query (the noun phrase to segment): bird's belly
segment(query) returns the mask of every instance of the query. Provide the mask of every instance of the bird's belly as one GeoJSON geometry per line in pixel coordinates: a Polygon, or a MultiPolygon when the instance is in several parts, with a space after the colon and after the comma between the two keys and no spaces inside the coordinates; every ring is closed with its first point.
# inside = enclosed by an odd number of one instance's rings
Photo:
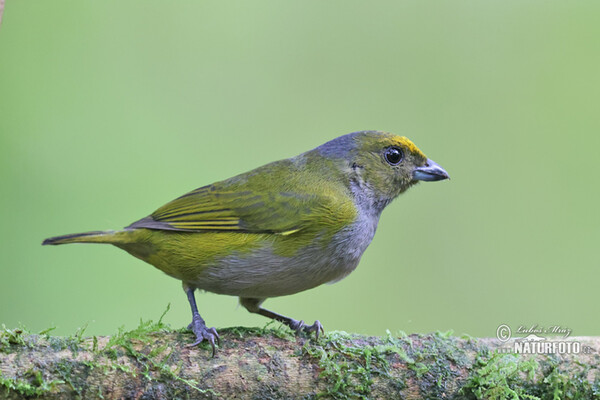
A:
{"type": "Polygon", "coordinates": [[[263,248],[246,255],[225,257],[216,264],[204,268],[191,283],[201,289],[217,293],[246,297],[264,298],[288,295],[316,287],[324,283],[341,279],[352,271],[358,264],[360,258],[337,257],[323,250],[305,251],[297,255],[290,257],[274,254],[270,248],[263,248]]]}
{"type": "Polygon", "coordinates": [[[201,289],[217,293],[246,297],[264,298],[288,295],[316,287],[324,283],[338,281],[344,278],[356,268],[364,251],[373,238],[374,230],[365,232],[361,230],[358,235],[352,228],[334,235],[329,245],[324,246],[320,241],[300,249],[290,255],[281,254],[276,245],[266,245],[249,253],[229,256],[222,258],[218,262],[203,269],[191,283],[201,289]]]}

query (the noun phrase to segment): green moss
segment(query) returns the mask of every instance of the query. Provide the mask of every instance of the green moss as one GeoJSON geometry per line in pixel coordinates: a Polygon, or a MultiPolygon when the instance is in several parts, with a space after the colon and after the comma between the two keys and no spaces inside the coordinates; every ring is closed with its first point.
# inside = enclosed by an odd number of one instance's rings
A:
{"type": "Polygon", "coordinates": [[[321,370],[320,376],[328,386],[319,396],[338,398],[369,398],[373,395],[371,390],[375,378],[379,376],[384,377],[388,387],[378,387],[386,392],[385,397],[402,397],[402,392],[408,385],[404,379],[410,379],[417,383],[422,399],[437,399],[442,398],[456,391],[457,387],[448,387],[446,382],[457,382],[460,378],[460,373],[468,368],[471,362],[458,338],[451,336],[453,332],[439,332],[429,335],[408,335],[401,333],[395,336],[388,331],[384,338],[367,338],[342,332],[332,332],[326,335],[318,346],[307,342],[303,348],[304,354],[317,359],[321,370]],[[394,377],[389,368],[391,362],[405,364],[409,372],[394,377]]]}
{"type": "Polygon", "coordinates": [[[273,320],[266,323],[264,327],[260,328],[256,327],[231,327],[220,329],[219,333],[223,334],[226,333],[230,333],[235,335],[241,339],[248,337],[255,337],[274,336],[283,339],[294,341],[296,340],[296,333],[285,325],[273,320]]]}
{"type": "Polygon", "coordinates": [[[0,387],[3,387],[7,393],[13,391],[24,397],[35,397],[44,395],[52,391],[55,386],[64,382],[60,380],[56,380],[48,381],[44,379],[41,371],[32,369],[27,371],[22,378],[8,378],[3,376],[0,371],[0,387]]]}
{"type": "Polygon", "coordinates": [[[338,399],[353,398],[369,398],[374,377],[379,375],[388,377],[397,391],[405,387],[405,383],[393,379],[389,374],[389,364],[386,355],[392,353],[398,354],[402,358],[407,357],[399,341],[389,336],[386,340],[368,344],[363,337],[342,332],[333,332],[326,333],[318,346],[307,341],[302,349],[305,354],[317,360],[321,370],[320,377],[324,379],[327,384],[326,390],[317,396],[322,397],[329,397],[338,399]]]}
{"type": "Polygon", "coordinates": [[[475,370],[467,382],[461,389],[461,393],[470,398],[496,400],[513,399],[517,400],[522,399],[540,399],[537,397],[529,394],[517,383],[527,380],[532,382],[535,377],[535,373],[540,365],[534,359],[524,360],[519,355],[494,353],[491,357],[484,355],[477,358],[475,365],[475,370]]]}
{"type": "Polygon", "coordinates": [[[557,357],[547,359],[549,362],[545,365],[543,373],[544,378],[540,381],[538,386],[533,388],[532,393],[544,400],[549,400],[564,399],[575,400],[600,399],[600,364],[589,365],[575,361],[568,366],[561,365],[557,357]],[[588,376],[595,377],[593,385],[588,380],[588,376]]]}
{"type": "Polygon", "coordinates": [[[94,335],[92,339],[92,352],[97,353],[98,351],[98,341],[97,336],[94,335]]]}
{"type": "Polygon", "coordinates": [[[74,334],[65,338],[64,342],[64,346],[73,352],[74,356],[81,350],[81,346],[85,339],[84,334],[87,329],[88,325],[86,322],[83,327],[78,328],[74,334]]]}
{"type": "Polygon", "coordinates": [[[0,333],[0,352],[6,352],[10,349],[12,345],[23,346],[30,346],[30,342],[25,339],[29,333],[27,329],[23,327],[21,327],[14,329],[9,329],[3,324],[0,333]]]}
{"type": "Polygon", "coordinates": [[[486,351],[477,358],[474,371],[461,390],[466,399],[499,399],[559,400],[581,400],[600,399],[600,373],[598,365],[589,365],[575,361],[568,364],[560,363],[559,359],[554,356],[550,356],[543,362],[543,369],[535,358],[528,358],[515,354],[490,353],[486,351]],[[588,380],[589,376],[596,379],[592,385],[588,380]]]}
{"type": "Polygon", "coordinates": [[[50,337],[49,333],[57,328],[55,327],[52,327],[45,329],[41,331],[38,333],[40,336],[44,336],[46,338],[50,337]]]}
{"type": "Polygon", "coordinates": [[[55,372],[62,378],[64,382],[68,384],[80,397],[81,395],[84,384],[80,384],[76,382],[72,379],[73,371],[78,365],[80,363],[66,360],[62,360],[55,364],[54,367],[55,372]]]}
{"type": "MultiPolygon", "coordinates": [[[[456,385],[461,376],[461,372],[467,369],[470,364],[470,360],[462,342],[452,335],[452,331],[424,335],[412,335],[404,339],[406,355],[404,359],[408,369],[415,375],[408,374],[407,378],[412,379],[417,385],[422,398],[429,399],[443,398],[456,391],[456,385]]],[[[474,350],[470,346],[466,346],[470,350],[474,350]]]]}
{"type": "MultiPolygon", "coordinates": [[[[142,344],[156,344],[156,333],[158,333],[169,330],[169,326],[163,322],[163,318],[170,309],[170,304],[157,322],[140,320],[139,326],[130,331],[126,331],[121,327],[116,335],[112,336],[105,347],[100,353],[103,353],[113,360],[117,359],[121,350],[126,355],[135,359],[142,369],[140,373],[146,380],[161,380],[167,382],[178,382],[193,390],[203,394],[211,394],[217,396],[217,393],[210,389],[206,389],[200,388],[195,380],[183,378],[179,375],[180,367],[174,371],[162,361],[169,358],[170,354],[162,355],[168,352],[168,344],[164,344],[155,348],[147,353],[135,349],[141,341],[142,344]]],[[[113,362],[113,368],[117,369],[136,377],[136,373],[127,367],[119,363],[113,362]]]]}
{"type": "Polygon", "coordinates": [[[87,340],[84,335],[88,325],[87,322],[85,325],[77,329],[74,335],[62,337],[51,336],[47,333],[55,328],[46,329],[38,334],[39,336],[32,335],[31,337],[34,341],[42,337],[46,340],[48,344],[54,351],[69,350],[76,356],[79,351],[84,350],[90,350],[81,346],[87,340]]]}
{"type": "Polygon", "coordinates": [[[106,346],[106,349],[113,348],[116,346],[124,346],[131,343],[132,340],[136,340],[145,343],[149,343],[153,340],[152,335],[160,332],[169,330],[169,326],[162,321],[167,312],[170,310],[170,303],[157,322],[153,322],[152,320],[145,321],[141,320],[138,326],[132,330],[126,331],[123,327],[119,328],[117,333],[110,338],[106,346]]]}
{"type": "MultiPolygon", "coordinates": [[[[81,393],[81,389],[73,383],[71,379],[73,364],[66,361],[62,361],[54,365],[54,371],[63,379],[49,381],[45,380],[41,371],[32,369],[25,372],[22,376],[15,378],[9,378],[0,376],[0,385],[4,387],[9,391],[14,391],[23,396],[39,396],[49,392],[58,384],[68,383],[77,393],[81,393]]],[[[73,336],[61,338],[55,337],[51,337],[48,333],[55,328],[46,329],[37,335],[33,335],[24,327],[12,330],[3,326],[0,332],[0,351],[7,351],[12,347],[18,346],[32,348],[39,344],[40,337],[44,337],[47,341],[48,345],[54,350],[60,350],[69,349],[76,355],[84,338],[85,327],[78,330],[73,336]]]]}
{"type": "MultiPolygon", "coordinates": [[[[93,337],[88,349],[85,344],[87,340],[84,336],[87,325],[77,330],[73,335],[66,337],[53,337],[47,334],[51,329],[41,332],[48,344],[54,351],[69,350],[76,356],[78,352],[85,348],[95,354],[95,360],[77,361],[62,360],[47,367],[62,379],[46,382],[40,372],[28,372],[25,376],[18,379],[7,378],[0,375],[0,386],[9,391],[15,391],[22,396],[39,396],[46,393],[59,383],[67,384],[81,397],[86,386],[85,378],[74,379],[73,376],[87,376],[87,374],[75,374],[74,370],[82,368],[92,370],[98,368],[105,372],[109,367],[137,378],[136,370],[125,364],[118,363],[117,359],[121,356],[127,356],[133,359],[139,366],[140,375],[149,380],[157,380],[182,384],[185,388],[193,390],[203,394],[219,395],[212,390],[200,388],[197,381],[180,376],[181,366],[173,370],[163,361],[172,356],[167,343],[157,346],[157,334],[170,330],[169,326],[163,322],[163,318],[169,310],[170,306],[165,310],[157,322],[140,320],[139,325],[132,330],[119,329],[117,333],[111,337],[104,348],[99,348],[97,337],[93,337]],[[99,364],[97,360],[107,356],[112,362],[110,366],[99,364]],[[146,344],[151,350],[143,351],[146,344]],[[137,350],[141,344],[142,350],[137,350]]],[[[22,346],[33,347],[39,338],[30,334],[23,328],[11,330],[3,326],[0,332],[0,351],[7,351],[16,346],[22,346]]],[[[173,388],[174,393],[180,389],[173,388]]],[[[102,397],[101,391],[97,396],[102,397]]]]}

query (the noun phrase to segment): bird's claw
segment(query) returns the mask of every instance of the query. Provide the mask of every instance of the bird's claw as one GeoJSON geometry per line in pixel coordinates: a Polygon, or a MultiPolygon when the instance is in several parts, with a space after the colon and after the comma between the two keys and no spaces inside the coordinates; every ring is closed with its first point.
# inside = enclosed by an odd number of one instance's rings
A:
{"type": "Polygon", "coordinates": [[[315,337],[318,341],[319,333],[324,333],[324,329],[321,323],[317,320],[310,326],[305,324],[304,321],[291,320],[289,325],[292,330],[295,330],[298,335],[302,332],[310,335],[310,333],[315,332],[315,337]]]}
{"type": "Polygon", "coordinates": [[[194,316],[192,323],[188,324],[188,329],[192,330],[195,334],[196,338],[195,342],[186,346],[187,347],[194,347],[206,340],[209,342],[212,348],[212,357],[214,358],[216,349],[215,346],[215,338],[218,345],[220,345],[220,338],[215,328],[207,328],[205,322],[201,318],[194,316]]]}

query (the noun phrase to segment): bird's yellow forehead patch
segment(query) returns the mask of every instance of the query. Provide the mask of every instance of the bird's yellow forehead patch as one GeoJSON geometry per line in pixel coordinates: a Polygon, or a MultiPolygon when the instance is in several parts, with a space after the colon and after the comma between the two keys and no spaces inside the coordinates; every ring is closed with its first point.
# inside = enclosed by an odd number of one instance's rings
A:
{"type": "Polygon", "coordinates": [[[412,153],[426,158],[426,157],[422,151],[411,141],[408,138],[399,136],[394,136],[390,141],[394,143],[391,145],[394,145],[405,148],[412,153]]]}
{"type": "Polygon", "coordinates": [[[405,137],[385,132],[368,131],[363,133],[365,134],[362,138],[358,139],[363,142],[363,148],[372,151],[378,151],[389,146],[396,146],[407,150],[411,153],[419,157],[426,159],[425,155],[412,141],[405,137]]]}

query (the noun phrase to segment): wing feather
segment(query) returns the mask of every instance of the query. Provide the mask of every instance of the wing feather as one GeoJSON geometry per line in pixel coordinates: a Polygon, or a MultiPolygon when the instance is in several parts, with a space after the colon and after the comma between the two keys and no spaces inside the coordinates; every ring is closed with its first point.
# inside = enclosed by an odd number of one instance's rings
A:
{"type": "Polygon", "coordinates": [[[267,175],[256,170],[231,179],[196,189],[162,206],[149,216],[133,223],[126,228],[143,228],[167,230],[199,232],[206,231],[235,231],[251,233],[271,233],[290,235],[313,225],[317,220],[323,224],[344,226],[356,217],[356,209],[347,192],[342,185],[326,185],[323,180],[309,182],[290,168],[289,159],[264,166],[270,168],[267,175]],[[284,173],[287,179],[270,180],[268,173],[284,173]],[[299,187],[305,190],[299,191],[299,187]]]}

